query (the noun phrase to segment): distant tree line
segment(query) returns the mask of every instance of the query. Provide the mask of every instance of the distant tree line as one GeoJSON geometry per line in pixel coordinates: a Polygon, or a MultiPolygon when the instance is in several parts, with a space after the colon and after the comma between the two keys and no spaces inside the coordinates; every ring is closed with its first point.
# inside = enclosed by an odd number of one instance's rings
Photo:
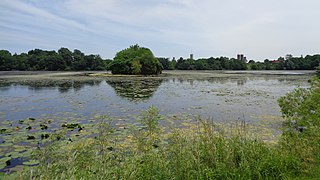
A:
{"type": "Polygon", "coordinates": [[[276,60],[269,60],[267,59],[262,62],[256,62],[253,60],[251,60],[247,63],[243,61],[237,59],[224,57],[214,58],[213,57],[207,58],[203,58],[195,60],[193,59],[186,59],[180,58],[176,61],[175,59],[171,60],[168,58],[158,58],[162,65],[164,70],[172,70],[176,69],[181,70],[313,70],[320,65],[320,55],[308,55],[305,57],[294,57],[290,56],[286,59],[281,57],[276,60]]]}
{"type": "Polygon", "coordinates": [[[246,70],[247,66],[245,62],[232,58],[230,59],[226,57],[212,58],[214,57],[206,58],[202,58],[197,60],[191,59],[183,59],[182,57],[177,60],[177,61],[173,59],[171,61],[167,58],[158,58],[158,59],[161,63],[163,67],[163,69],[168,70],[178,69],[179,70],[246,70]]]}
{"type": "Polygon", "coordinates": [[[50,71],[79,70],[106,70],[108,63],[112,60],[103,60],[99,55],[95,55],[91,54],[90,55],[86,55],[79,50],[75,49],[72,53],[69,49],[63,47],[58,50],[58,52],[54,51],[50,51],[38,49],[31,50],[27,53],[15,54],[12,55],[9,51],[5,50],[0,50],[0,70],[4,71],[15,70],[22,70],[20,71],[29,70],[33,71],[44,70],[50,71]]]}
{"type": "MultiPolygon", "coordinates": [[[[56,71],[73,70],[110,70],[110,66],[115,66],[121,62],[117,60],[121,59],[125,53],[119,52],[115,58],[116,62],[110,64],[111,60],[104,60],[98,55],[86,55],[79,50],[75,49],[73,52],[66,48],[62,47],[57,52],[38,49],[31,50],[27,53],[13,54],[6,50],[0,50],[0,70],[31,70],[35,71],[40,70],[56,71]]],[[[267,59],[262,62],[251,60],[247,63],[243,61],[233,58],[223,57],[213,58],[189,59],[179,58],[178,60],[166,58],[157,58],[161,64],[164,70],[172,70],[176,69],[181,70],[314,70],[320,63],[320,54],[316,55],[308,55],[304,57],[295,57],[289,56],[285,58],[281,57],[276,60],[269,60],[267,59]]],[[[121,63],[126,63],[130,68],[134,70],[134,74],[139,73],[135,71],[140,71],[145,74],[151,74],[142,68],[145,63],[141,58],[134,61],[122,61],[121,63]]],[[[147,49],[142,48],[139,52],[144,56],[152,58],[152,53],[149,53],[147,49]]],[[[134,54],[138,52],[134,51],[132,46],[131,49],[124,51],[127,53],[134,54]]],[[[152,63],[156,63],[153,59],[152,63]]]]}
{"type": "Polygon", "coordinates": [[[271,61],[267,59],[263,62],[259,62],[249,61],[248,65],[248,69],[255,70],[313,70],[320,65],[320,56],[319,54],[317,55],[308,55],[304,57],[294,57],[286,58],[281,57],[276,60],[271,61]]]}

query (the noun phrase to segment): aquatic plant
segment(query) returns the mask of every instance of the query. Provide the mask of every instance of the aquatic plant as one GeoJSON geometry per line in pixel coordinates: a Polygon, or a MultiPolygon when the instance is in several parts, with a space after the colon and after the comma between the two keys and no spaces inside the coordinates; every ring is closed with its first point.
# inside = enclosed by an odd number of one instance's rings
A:
{"type": "Polygon", "coordinates": [[[315,155],[319,149],[320,131],[313,126],[306,134],[294,131],[286,131],[283,135],[280,142],[275,146],[271,146],[258,139],[247,136],[245,123],[228,130],[210,121],[200,119],[196,125],[183,129],[175,129],[165,133],[159,123],[162,118],[159,114],[159,110],[154,107],[150,108],[143,112],[140,118],[141,127],[135,128],[123,134],[117,134],[112,127],[112,121],[107,121],[108,117],[102,117],[99,126],[99,132],[97,138],[86,138],[75,142],[57,141],[38,150],[36,157],[38,157],[33,163],[40,162],[38,166],[30,167],[23,171],[5,177],[44,179],[106,179],[222,179],[280,179],[303,178],[315,178],[319,177],[318,159],[315,155]]]}

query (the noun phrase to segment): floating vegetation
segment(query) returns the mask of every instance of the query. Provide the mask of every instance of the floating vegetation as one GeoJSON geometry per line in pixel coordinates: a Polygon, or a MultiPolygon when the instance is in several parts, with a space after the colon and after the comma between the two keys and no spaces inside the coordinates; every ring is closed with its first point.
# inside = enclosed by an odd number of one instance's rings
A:
{"type": "Polygon", "coordinates": [[[0,134],[3,134],[7,132],[7,129],[3,128],[4,129],[0,129],[0,134]]]}
{"type": "Polygon", "coordinates": [[[45,139],[49,138],[49,134],[41,134],[41,139],[45,139]]]}
{"type": "Polygon", "coordinates": [[[62,124],[61,128],[62,127],[65,127],[69,129],[80,128],[81,128],[80,124],[76,123],[73,124],[73,123],[69,124],[62,124]]]}
{"type": "Polygon", "coordinates": [[[11,157],[4,157],[0,159],[0,169],[1,169],[7,166],[11,159],[11,157]]]}
{"type": "Polygon", "coordinates": [[[32,140],[36,139],[35,136],[29,135],[27,136],[27,140],[32,140]]]}
{"type": "Polygon", "coordinates": [[[48,129],[48,126],[44,124],[40,124],[40,126],[41,130],[45,130],[48,129]]]}
{"type": "Polygon", "coordinates": [[[33,165],[38,165],[39,163],[39,161],[37,160],[30,160],[22,163],[24,164],[22,165],[35,166],[33,165]]]}

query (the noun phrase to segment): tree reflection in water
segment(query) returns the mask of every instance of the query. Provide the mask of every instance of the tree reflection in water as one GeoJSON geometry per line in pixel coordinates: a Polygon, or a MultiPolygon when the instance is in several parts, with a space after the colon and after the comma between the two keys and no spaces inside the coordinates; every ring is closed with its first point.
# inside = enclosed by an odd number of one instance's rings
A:
{"type": "Polygon", "coordinates": [[[29,90],[34,91],[40,91],[48,89],[57,88],[58,88],[59,92],[62,93],[66,93],[70,91],[71,90],[78,91],[84,87],[87,86],[98,86],[101,84],[102,80],[30,80],[28,81],[21,81],[5,82],[1,82],[0,85],[0,90],[3,91],[8,90],[14,86],[27,86],[29,90]]]}
{"type": "Polygon", "coordinates": [[[106,80],[107,84],[114,88],[115,91],[118,96],[125,98],[131,101],[137,101],[146,100],[150,98],[158,88],[161,84],[163,81],[163,79],[137,79],[125,80],[121,79],[123,80],[106,80]]]}

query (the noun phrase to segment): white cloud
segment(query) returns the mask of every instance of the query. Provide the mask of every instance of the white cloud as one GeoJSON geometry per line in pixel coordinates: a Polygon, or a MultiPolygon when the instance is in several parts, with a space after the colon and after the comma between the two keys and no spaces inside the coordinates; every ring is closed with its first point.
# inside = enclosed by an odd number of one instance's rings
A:
{"type": "MultiPolygon", "coordinates": [[[[315,0],[296,1],[284,0],[280,1],[276,0],[263,1],[249,0],[197,0],[139,0],[135,1],[125,0],[62,0],[58,1],[42,0],[25,1],[19,0],[1,0],[0,5],[0,34],[10,34],[9,30],[15,29],[11,33],[10,38],[26,36],[36,39],[45,39],[55,50],[57,45],[80,49],[85,52],[91,52],[98,53],[105,57],[112,58],[116,52],[134,43],[139,43],[150,48],[159,56],[187,56],[191,51],[198,57],[218,56],[222,55],[233,56],[240,52],[245,53],[250,58],[260,59],[269,58],[276,58],[287,53],[299,54],[317,53],[317,46],[320,42],[320,35],[317,31],[320,25],[316,20],[320,17],[320,13],[317,9],[320,3],[315,0]]],[[[6,43],[13,47],[17,40],[10,41],[7,37],[6,43]]],[[[34,47],[35,41],[30,41],[30,47],[34,47]]],[[[0,42],[2,48],[4,43],[0,42]]]]}

